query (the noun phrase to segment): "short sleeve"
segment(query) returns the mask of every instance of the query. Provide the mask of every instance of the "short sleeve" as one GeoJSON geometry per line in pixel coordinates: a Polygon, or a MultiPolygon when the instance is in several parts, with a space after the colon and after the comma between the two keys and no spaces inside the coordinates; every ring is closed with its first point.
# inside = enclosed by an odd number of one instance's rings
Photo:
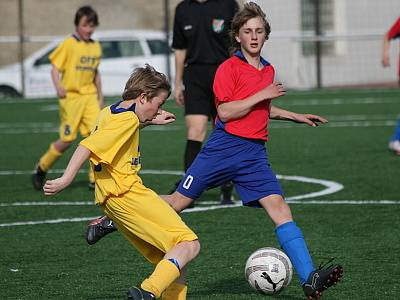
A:
{"type": "Polygon", "coordinates": [[[180,5],[178,5],[175,12],[174,22],[173,31],[173,35],[172,48],[177,49],[186,49],[187,47],[187,43],[183,31],[182,21],[180,5]]]}
{"type": "Polygon", "coordinates": [[[97,65],[97,69],[98,68],[101,62],[102,57],[103,55],[102,48],[99,42],[96,42],[99,49],[99,64],[97,65]]]}
{"type": "Polygon", "coordinates": [[[226,61],[225,63],[221,64],[217,70],[214,80],[213,89],[215,97],[215,102],[217,106],[223,102],[228,102],[233,100],[234,90],[235,76],[231,64],[226,61]]]}
{"type": "Polygon", "coordinates": [[[65,41],[58,45],[58,46],[54,51],[50,53],[49,58],[51,62],[58,70],[63,71],[65,68],[66,63],[67,59],[68,47],[68,43],[66,39],[65,41]]]}
{"type": "Polygon", "coordinates": [[[100,163],[111,164],[125,143],[129,141],[137,130],[139,130],[139,120],[132,117],[132,113],[128,112],[126,113],[122,113],[114,117],[114,119],[108,122],[100,129],[95,130],[91,135],[80,142],[81,145],[89,149],[92,153],[90,159],[93,163],[98,164],[100,163]]]}
{"type": "Polygon", "coordinates": [[[387,35],[389,39],[395,39],[400,37],[400,16],[395,23],[392,26],[389,30],[387,34],[387,35]]]}

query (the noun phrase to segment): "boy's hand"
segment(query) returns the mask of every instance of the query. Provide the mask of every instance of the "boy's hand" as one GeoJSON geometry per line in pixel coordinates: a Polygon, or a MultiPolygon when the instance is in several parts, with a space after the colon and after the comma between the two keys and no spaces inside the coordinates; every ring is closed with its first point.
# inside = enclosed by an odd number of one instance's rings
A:
{"type": "Polygon", "coordinates": [[[150,124],[157,125],[163,125],[171,123],[175,121],[176,119],[175,115],[171,113],[164,110],[159,110],[157,114],[150,123],[150,124]]]}
{"type": "Polygon", "coordinates": [[[57,96],[60,98],[65,98],[66,96],[66,89],[65,89],[61,86],[59,86],[56,88],[57,92],[57,96]]]}
{"type": "Polygon", "coordinates": [[[262,94],[265,99],[272,99],[285,95],[286,92],[281,82],[274,82],[265,88],[261,91],[262,94]]]}
{"type": "Polygon", "coordinates": [[[48,196],[57,194],[58,192],[62,190],[69,185],[70,182],[69,182],[62,177],[59,177],[59,178],[52,180],[47,180],[43,188],[44,194],[48,196]]]}
{"type": "Polygon", "coordinates": [[[305,123],[313,127],[315,127],[319,126],[319,123],[327,123],[328,121],[328,120],[320,116],[311,114],[297,114],[297,113],[293,115],[293,121],[299,123],[305,123]]]}

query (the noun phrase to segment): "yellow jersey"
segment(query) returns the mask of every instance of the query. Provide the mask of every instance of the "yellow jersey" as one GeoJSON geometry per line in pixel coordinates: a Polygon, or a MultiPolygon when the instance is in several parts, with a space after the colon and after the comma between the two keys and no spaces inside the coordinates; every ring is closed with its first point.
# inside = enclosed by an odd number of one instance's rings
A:
{"type": "Polygon", "coordinates": [[[134,111],[136,105],[132,105],[129,109],[118,108],[119,102],[105,108],[100,112],[96,126],[91,135],[80,142],[81,145],[87,148],[91,151],[90,160],[94,168],[95,182],[96,186],[95,191],[96,204],[101,204],[110,196],[118,196],[123,194],[130,190],[135,182],[143,183],[138,175],[141,166],[140,162],[139,139],[139,128],[140,122],[134,111]]]}
{"type": "Polygon", "coordinates": [[[62,73],[61,84],[67,91],[69,93],[84,95],[98,93],[94,82],[102,53],[100,44],[98,42],[90,40],[89,42],[81,41],[76,35],[72,35],[59,44],[58,46],[49,56],[51,63],[62,73]]]}

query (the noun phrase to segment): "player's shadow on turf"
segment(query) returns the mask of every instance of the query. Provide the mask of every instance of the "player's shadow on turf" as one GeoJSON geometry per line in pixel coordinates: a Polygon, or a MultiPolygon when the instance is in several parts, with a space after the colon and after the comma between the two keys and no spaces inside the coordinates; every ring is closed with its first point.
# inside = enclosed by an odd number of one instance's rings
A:
{"type": "MultiPolygon", "coordinates": [[[[236,278],[225,279],[217,281],[213,281],[207,282],[207,287],[205,288],[195,290],[191,290],[189,298],[190,296],[195,297],[198,299],[202,299],[206,296],[210,297],[209,296],[216,293],[221,294],[225,294],[227,298],[231,295],[243,295],[243,299],[255,299],[261,295],[251,289],[248,284],[244,278],[236,278]]],[[[291,300],[303,300],[305,297],[289,295],[285,295],[285,291],[281,294],[273,295],[269,296],[270,299],[291,300]]]]}

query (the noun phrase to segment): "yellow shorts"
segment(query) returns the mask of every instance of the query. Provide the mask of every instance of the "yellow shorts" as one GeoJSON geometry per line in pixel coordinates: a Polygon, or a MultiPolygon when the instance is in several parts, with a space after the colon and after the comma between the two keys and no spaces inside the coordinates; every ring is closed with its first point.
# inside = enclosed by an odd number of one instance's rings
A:
{"type": "Polygon", "coordinates": [[[97,94],[91,94],[89,95],[75,95],[73,96],[67,95],[67,97],[59,100],[60,124],[59,133],[61,141],[70,142],[76,139],[78,131],[79,130],[81,135],[85,137],[89,135],[97,119],[100,109],[97,94]]]}
{"type": "Polygon", "coordinates": [[[147,260],[156,265],[164,256],[168,251],[180,242],[197,240],[198,238],[194,232],[184,223],[179,215],[161,198],[152,190],[137,182],[128,192],[120,196],[110,197],[101,205],[106,215],[112,219],[117,225],[119,231],[147,260]]]}

